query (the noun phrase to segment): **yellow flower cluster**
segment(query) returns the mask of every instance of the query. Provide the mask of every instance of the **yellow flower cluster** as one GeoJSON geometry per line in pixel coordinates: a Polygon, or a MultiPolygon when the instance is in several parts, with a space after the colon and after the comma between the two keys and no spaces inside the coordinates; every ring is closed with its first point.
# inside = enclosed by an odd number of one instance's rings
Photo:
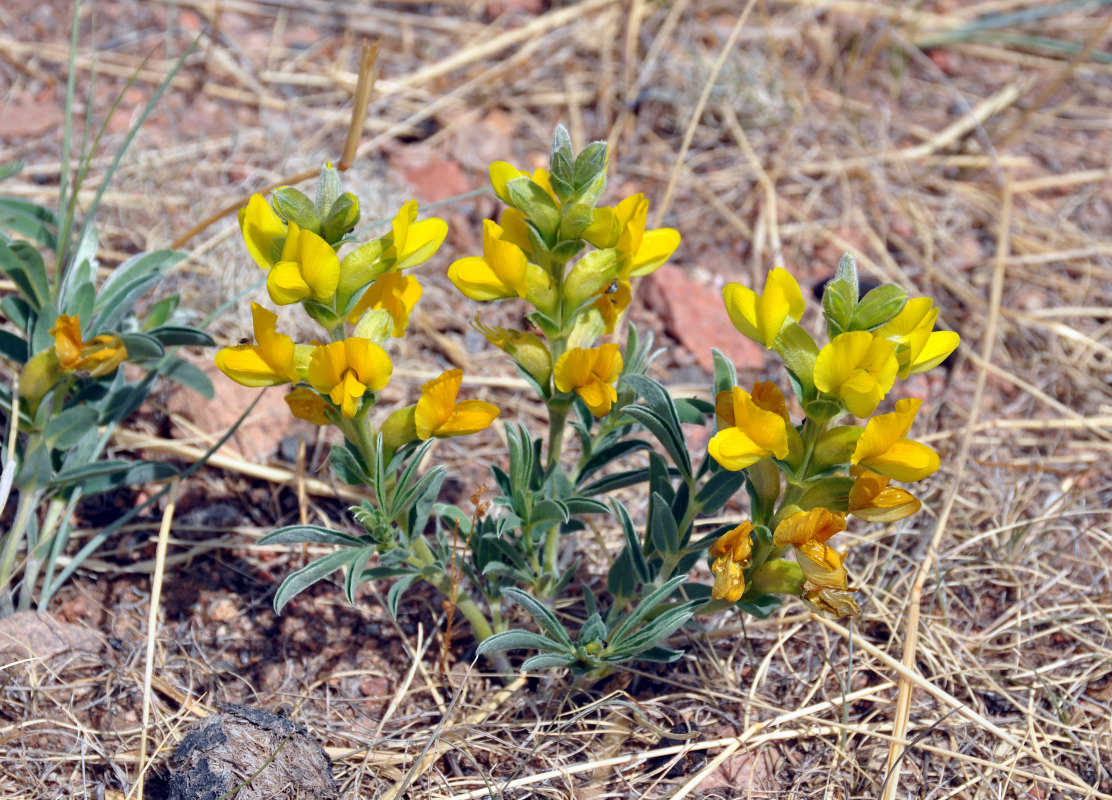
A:
{"type": "Polygon", "coordinates": [[[761,294],[737,283],[726,286],[722,295],[732,322],[741,333],[780,354],[793,376],[793,386],[805,413],[801,426],[793,425],[784,396],[773,383],[756,383],[751,394],[737,386],[715,398],[718,432],[708,441],[708,453],[722,468],[732,471],[749,470],[755,517],[723,535],[710,549],[714,599],[736,602],[752,587],[746,580],[793,588],[815,611],[840,617],[858,612],[841,558],[827,541],[846,526],[847,513],[872,522],[892,522],[916,513],[922,505],[909,491],[889,483],[922,480],[941,466],[937,452],[907,437],[922,401],[911,397],[895,401],[893,412],[873,415],[897,380],[936,367],[959,345],[957,333],[933,330],[938,312],[929,298],[908,299],[896,286],[858,300],[855,269],[850,261],[838,274],[846,283],[823,309],[832,338],[821,350],[798,324],[806,306],[795,278],[781,268],[770,271],[761,294]],[[775,557],[790,545],[796,553],[796,575],[775,557]],[[832,424],[845,412],[867,420],[863,426],[832,424]],[[782,495],[778,471],[787,477],[782,495]]]}
{"type": "Polygon", "coordinates": [[[624,362],[616,344],[595,345],[599,336],[612,334],[632,299],[631,279],[647,275],[662,265],[677,248],[681,237],[673,228],[646,230],[648,200],[641,194],[630,195],[613,207],[594,207],[605,183],[605,146],[597,142],[581,154],[568,174],[553,174],[542,168],[529,174],[505,162],[492,163],[489,176],[496,195],[507,205],[498,222],[486,220],[483,227],[483,255],[459,259],[450,266],[447,276],[464,296],[480,302],[521,299],[534,309],[526,317],[538,333],[489,327],[476,319],[474,326],[494,345],[504,350],[537,385],[552,408],[559,408],[578,395],[595,417],[608,415],[618,395],[614,385],[621,373],[624,362]]]}
{"type": "MultiPolygon", "coordinates": [[[[254,387],[294,384],[286,399],[292,415],[318,425],[337,424],[346,431],[374,404],[375,395],[388,384],[394,367],[384,346],[390,337],[402,337],[423,290],[415,278],[402,272],[425,262],[437,251],[447,235],[447,223],[435,217],[418,221],[417,201],[407,201],[393,218],[389,234],[355,246],[341,259],[337,251],[353,241],[346,236],[358,219],[358,204],[352,195],[342,195],[343,202],[332,201],[332,207],[314,207],[307,197],[285,186],[271,202],[256,193],[239,213],[239,222],[247,249],[260,268],[267,271],[267,292],[278,307],[298,303],[328,332],[329,343],[299,344],[277,330],[278,315],[252,302],[254,342],[221,349],[215,356],[216,366],[236,383],[254,387]]],[[[403,411],[416,420],[407,439],[394,439],[394,450],[406,441],[472,433],[486,428],[500,413],[494,406],[478,401],[456,402],[463,374],[455,369],[424,385],[419,402],[403,411]]],[[[327,166],[321,181],[332,181],[338,197],[338,180],[327,166]]]]}

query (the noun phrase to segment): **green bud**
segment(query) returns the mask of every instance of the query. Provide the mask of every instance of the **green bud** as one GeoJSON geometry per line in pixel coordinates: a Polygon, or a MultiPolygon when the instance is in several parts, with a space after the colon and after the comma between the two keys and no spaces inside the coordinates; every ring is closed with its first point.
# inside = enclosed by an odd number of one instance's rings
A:
{"type": "Polygon", "coordinates": [[[619,253],[613,249],[592,251],[578,261],[567,276],[564,285],[564,298],[570,308],[575,309],[602,291],[617,278],[619,270],[619,253]]]}
{"type": "Polygon", "coordinates": [[[19,379],[19,391],[21,396],[26,404],[29,415],[33,417],[38,406],[43,397],[60,381],[65,374],[60,368],[55,349],[51,346],[32,357],[21,369],[19,379]]]}
{"type": "MultiPolygon", "coordinates": [[[[608,149],[606,141],[594,141],[581,151],[575,161],[572,181],[578,194],[600,182],[604,187],[608,156],[608,149]]],[[[597,191],[601,193],[601,186],[597,191]]]]}
{"type": "Polygon", "coordinates": [[[360,210],[358,198],[349,193],[344,193],[335,200],[322,226],[322,237],[329,243],[334,245],[343,238],[346,233],[355,227],[360,218],[360,210]]]}
{"type": "Polygon", "coordinates": [[[592,306],[577,315],[567,341],[567,347],[588,349],[593,346],[595,342],[605,331],[605,322],[600,312],[592,306]]]}
{"type": "Polygon", "coordinates": [[[302,230],[309,230],[320,236],[322,227],[321,218],[313,204],[308,197],[298,190],[287,186],[276,189],[272,196],[271,203],[277,214],[288,222],[295,222],[302,230]]]}
{"type": "Polygon", "coordinates": [[[321,169],[317,187],[315,207],[320,217],[324,219],[331,215],[334,203],[342,194],[342,184],[337,170],[333,167],[329,161],[321,169]]]}
{"type": "Polygon", "coordinates": [[[389,339],[394,326],[394,318],[387,309],[372,309],[367,310],[361,317],[354,330],[353,336],[367,339],[381,346],[389,339]]]}
{"type": "Polygon", "coordinates": [[[340,263],[340,275],[337,290],[337,308],[346,314],[354,304],[356,292],[365,287],[388,270],[391,264],[382,257],[389,244],[386,240],[379,238],[365,243],[346,254],[340,263]]]}
{"type": "Polygon", "coordinates": [[[554,200],[542,187],[528,177],[520,177],[509,181],[506,186],[511,205],[519,209],[530,222],[539,230],[546,240],[553,240],[560,224],[560,212],[554,200]]]}
{"type": "Polygon", "coordinates": [[[854,479],[846,476],[836,475],[821,479],[808,489],[798,503],[803,510],[810,510],[816,508],[825,508],[832,512],[846,512],[848,508],[848,498],[849,492],[853,485],[854,479]]]}
{"type": "Polygon", "coordinates": [[[887,323],[897,316],[906,304],[908,295],[903,288],[895,284],[885,284],[874,289],[866,294],[858,304],[852,316],[851,330],[873,330],[887,323]]]}
{"type": "Polygon", "coordinates": [[[767,562],[754,570],[748,581],[743,601],[750,601],[755,598],[770,594],[777,594],[798,596],[802,594],[805,577],[802,570],[796,562],[782,559],[775,559],[767,562]]]}
{"type": "Polygon", "coordinates": [[[864,431],[861,427],[853,425],[833,427],[824,432],[815,445],[812,461],[812,474],[821,472],[831,467],[848,463],[859,439],[864,431]]]}

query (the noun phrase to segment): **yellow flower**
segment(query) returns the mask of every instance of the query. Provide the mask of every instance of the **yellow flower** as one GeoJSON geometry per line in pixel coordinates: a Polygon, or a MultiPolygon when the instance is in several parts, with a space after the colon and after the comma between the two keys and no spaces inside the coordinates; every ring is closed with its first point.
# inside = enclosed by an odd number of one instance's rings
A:
{"type": "MultiPolygon", "coordinates": [[[[241,385],[252,387],[270,386],[299,381],[299,375],[297,370],[298,348],[290,337],[276,332],[277,315],[257,304],[251,303],[256,344],[222,348],[215,356],[215,365],[230,378],[241,385]]],[[[301,346],[303,355],[308,352],[308,346],[301,346]]]]}
{"type": "Polygon", "coordinates": [[[270,270],[267,279],[268,292],[274,304],[285,305],[299,302],[310,297],[320,301],[329,301],[335,294],[339,279],[340,263],[335,251],[323,238],[309,230],[301,230],[295,222],[290,222],[280,258],[270,270]]]}
{"type": "Polygon", "coordinates": [[[885,395],[893,386],[898,369],[894,343],[864,331],[851,331],[837,336],[819,352],[815,362],[814,385],[823,393],[840,398],[847,409],[857,417],[864,418],[872,414],[885,395]]]}
{"type": "Polygon", "coordinates": [[[286,395],[285,400],[293,416],[319,426],[329,424],[329,420],[326,413],[330,406],[321,396],[314,391],[305,387],[297,387],[286,395]]]}
{"type": "Polygon", "coordinates": [[[788,411],[786,398],[775,383],[769,381],[755,382],[752,395],[753,402],[759,408],[776,413],[788,424],[792,423],[788,411]]]}
{"type": "Polygon", "coordinates": [[[119,336],[114,334],[101,334],[88,341],[82,339],[79,317],[59,314],[53,328],[48,332],[54,337],[55,343],[54,349],[59,368],[65,371],[77,372],[93,377],[100,377],[114,372],[127,358],[127,350],[119,336]]]}
{"type": "Polygon", "coordinates": [[[501,238],[503,242],[507,242],[517,246],[529,257],[532,253],[532,243],[529,237],[528,225],[523,214],[515,208],[509,207],[503,211],[499,221],[502,231],[501,238]]]}
{"type": "Polygon", "coordinates": [[[392,222],[392,249],[388,249],[384,255],[395,258],[393,270],[404,270],[424,263],[439,249],[448,232],[448,225],[444,220],[433,218],[417,221],[418,205],[417,200],[409,200],[401,208],[392,222]]]}
{"type": "Polygon", "coordinates": [[[416,405],[415,422],[418,437],[422,440],[472,434],[487,428],[500,413],[498,408],[489,403],[476,400],[456,401],[463,377],[463,370],[456,369],[445,372],[437,378],[423,385],[421,389],[422,394],[416,405]]]}
{"type": "Polygon", "coordinates": [[[547,273],[538,266],[529,263],[523,249],[503,238],[503,229],[491,220],[484,220],[483,236],[484,252],[483,257],[466,257],[455,262],[449,267],[448,276],[459,291],[472,300],[487,301],[515,297],[526,298],[538,305],[548,302],[546,294],[551,292],[551,280],[547,273]]]}
{"type": "Polygon", "coordinates": [[[731,471],[739,471],[770,455],[783,459],[788,455],[789,447],[785,420],[777,412],[760,408],[749,393],[739,387],[734,387],[731,393],[722,392],[716,399],[716,411],[721,429],[713,436],[708,444],[708,452],[724,468],[731,471]]]}
{"type": "Polygon", "coordinates": [[[277,214],[261,194],[253,194],[250,198],[247,206],[239,210],[239,221],[243,237],[248,250],[260,268],[270,270],[280,259],[282,250],[281,241],[287,234],[287,224],[277,214]]]}
{"type": "Polygon", "coordinates": [[[308,381],[321,394],[327,394],[335,405],[339,407],[345,417],[352,418],[358,412],[361,398],[367,391],[378,392],[387,384],[392,372],[392,362],[383,348],[366,339],[350,337],[345,340],[318,347],[313,351],[308,367],[308,381]]]}
{"type": "Polygon", "coordinates": [[[922,401],[916,398],[905,398],[896,402],[894,412],[877,416],[869,419],[851,457],[851,464],[859,464],[881,474],[902,482],[919,480],[935,472],[940,466],[939,456],[933,449],[921,443],[905,438],[914,420],[922,401]]]}
{"type": "Polygon", "coordinates": [[[745,592],[744,568],[749,565],[752,548],[752,540],[753,524],[747,521],[742,523],[718,538],[709,550],[709,556],[713,558],[711,570],[715,577],[712,589],[712,598],[737,602],[745,592]]]}
{"type": "Polygon", "coordinates": [[[621,316],[631,303],[632,297],[632,286],[629,280],[617,280],[610,284],[597,298],[593,304],[594,308],[598,310],[604,322],[606,335],[612,334],[621,316]]]}
{"type": "Polygon", "coordinates": [[[938,365],[956,349],[960,341],[959,335],[951,331],[932,331],[940,310],[933,308],[933,301],[927,297],[910,299],[897,316],[875,332],[878,337],[892,340],[897,344],[896,355],[899,365],[899,378],[907,378],[910,374],[925,372],[938,365]]]}
{"type": "Polygon", "coordinates": [[[649,274],[659,268],[674,252],[680,243],[680,234],[674,229],[664,228],[645,231],[649,201],[639,192],[621,201],[615,209],[616,216],[623,230],[616,246],[621,254],[619,277],[624,280],[649,274]]]}
{"type": "Polygon", "coordinates": [[[860,465],[851,466],[850,474],[855,480],[848,497],[848,512],[867,521],[888,523],[911,516],[921,508],[921,502],[910,493],[902,488],[889,486],[891,478],[876,473],[860,465]]]}
{"type": "Polygon", "coordinates": [[[847,575],[837,552],[826,543],[828,539],[845,528],[845,514],[831,512],[823,507],[793,514],[779,524],[773,535],[773,543],[779,547],[791,545],[795,548],[798,562],[809,582],[818,588],[847,590],[847,575]]]}
{"type": "Polygon", "coordinates": [[[618,395],[612,383],[620,376],[623,364],[617,343],[609,343],[593,348],[571,348],[557,360],[554,371],[555,387],[560,392],[576,392],[584,401],[594,416],[601,417],[608,414],[618,395]]]}
{"type": "Polygon", "coordinates": [[[422,295],[423,290],[419,282],[411,276],[405,276],[395,271],[384,274],[367,289],[348,316],[348,321],[356,325],[361,317],[368,309],[386,309],[394,320],[393,337],[400,337],[404,335],[411,312],[422,295]]]}
{"type": "Polygon", "coordinates": [[[731,320],[737,330],[750,339],[771,348],[784,324],[789,318],[798,322],[804,312],[804,303],[800,289],[795,279],[785,269],[777,268],[768,273],[763,294],[759,295],[749,288],[737,283],[729,283],[723,290],[724,301],[731,320]]]}

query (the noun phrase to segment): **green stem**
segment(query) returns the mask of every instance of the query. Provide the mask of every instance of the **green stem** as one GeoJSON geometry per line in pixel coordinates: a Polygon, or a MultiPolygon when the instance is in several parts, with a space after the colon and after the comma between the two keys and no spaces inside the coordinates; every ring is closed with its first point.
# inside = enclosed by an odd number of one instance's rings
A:
{"type": "MultiPolygon", "coordinates": [[[[475,602],[465,593],[453,588],[448,575],[441,573],[434,576],[421,576],[425,580],[433,585],[454,603],[457,610],[461,612],[470,624],[476,639],[480,642],[493,635],[494,631],[491,625],[475,602]]],[[[412,565],[422,568],[433,564],[436,559],[428,545],[422,537],[418,536],[413,539],[410,561],[412,565]]]]}
{"type": "Polygon", "coordinates": [[[546,469],[551,469],[558,461],[561,454],[569,407],[555,408],[549,405],[549,424],[548,449],[546,463],[546,469]]]}
{"type": "Polygon", "coordinates": [[[0,616],[6,616],[14,610],[8,588],[11,582],[15,559],[19,544],[25,537],[28,524],[39,500],[40,490],[30,489],[21,492],[16,515],[11,528],[9,529],[0,560],[0,616]]]}
{"type": "Polygon", "coordinates": [[[38,534],[35,546],[29,549],[25,567],[23,571],[23,580],[18,607],[20,611],[30,609],[34,589],[44,557],[44,550],[48,552],[54,548],[55,540],[68,503],[54,496],[50,501],[38,534]]]}

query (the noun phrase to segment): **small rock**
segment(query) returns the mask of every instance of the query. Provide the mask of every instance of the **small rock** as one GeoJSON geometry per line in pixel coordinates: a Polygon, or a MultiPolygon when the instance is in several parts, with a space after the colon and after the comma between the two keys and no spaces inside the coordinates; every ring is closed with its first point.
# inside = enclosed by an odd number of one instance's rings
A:
{"type": "Polygon", "coordinates": [[[694,357],[699,367],[707,374],[713,374],[712,346],[718,349],[741,371],[760,369],[764,363],[764,353],[760,346],[746,338],[734,327],[725,308],[720,291],[692,280],[682,269],[666,264],[646,278],[643,295],[646,305],[654,309],[664,324],[669,334],[683,345],[694,357]]]}
{"type": "Polygon", "coordinates": [[[97,634],[81,625],[59,621],[44,612],[32,611],[21,611],[0,620],[0,663],[10,664],[17,661],[44,661],[71,654],[95,658],[103,648],[103,642],[97,634]]]}

